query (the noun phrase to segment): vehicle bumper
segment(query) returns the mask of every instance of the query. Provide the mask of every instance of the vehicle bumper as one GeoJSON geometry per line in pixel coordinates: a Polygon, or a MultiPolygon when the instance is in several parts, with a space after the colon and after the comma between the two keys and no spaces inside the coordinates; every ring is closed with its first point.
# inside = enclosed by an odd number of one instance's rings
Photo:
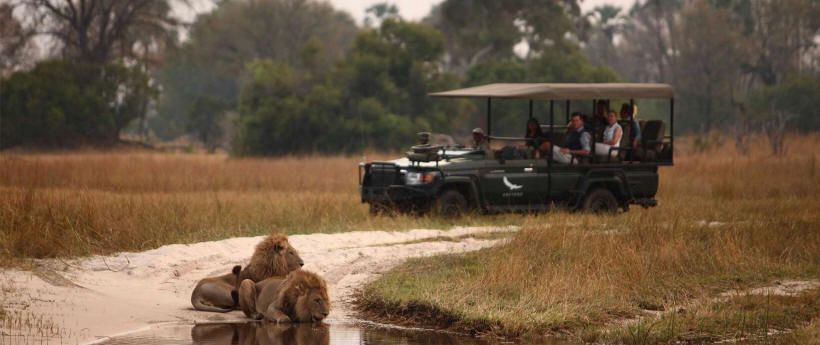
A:
{"type": "Polygon", "coordinates": [[[394,185],[382,187],[377,187],[361,186],[361,201],[369,203],[388,203],[413,202],[430,199],[434,197],[437,191],[438,185],[433,186],[414,186],[394,185]]]}

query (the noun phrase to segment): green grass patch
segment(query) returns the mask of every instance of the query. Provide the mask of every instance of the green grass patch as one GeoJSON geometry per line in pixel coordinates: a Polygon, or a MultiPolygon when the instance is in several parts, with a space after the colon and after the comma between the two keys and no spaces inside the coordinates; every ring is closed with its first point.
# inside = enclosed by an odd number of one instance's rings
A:
{"type": "MultiPolygon", "coordinates": [[[[742,221],[728,219],[719,226],[702,226],[693,215],[704,206],[681,209],[641,211],[615,217],[558,213],[526,218],[522,229],[502,245],[477,252],[411,260],[363,288],[361,299],[365,316],[393,315],[403,323],[411,324],[413,320],[435,320],[440,327],[513,336],[539,336],[569,333],[588,341],[594,341],[611,332],[619,322],[640,317],[651,311],[669,312],[695,301],[709,300],[722,291],[751,288],[785,278],[820,279],[820,234],[814,221],[791,220],[788,212],[774,217],[768,214],[745,214],[742,221]],[[437,310],[443,317],[434,316],[437,310]]],[[[734,301],[704,317],[680,325],[667,336],[687,340],[688,329],[700,329],[705,338],[726,337],[752,333],[762,316],[757,311],[744,314],[734,311],[750,309],[766,312],[773,327],[791,328],[820,314],[813,306],[807,309],[788,298],[772,297],[768,307],[755,307],[763,302],[751,295],[747,300],[734,301]],[[805,315],[788,321],[787,315],[805,315]]],[[[661,339],[665,325],[640,323],[622,331],[618,342],[630,339],[661,339]]]]}
{"type": "Polygon", "coordinates": [[[610,342],[629,344],[651,344],[677,342],[694,343],[705,343],[726,340],[749,342],[765,342],[766,340],[787,343],[811,336],[810,331],[803,328],[809,325],[812,319],[820,317],[820,288],[794,296],[764,295],[749,295],[733,297],[727,301],[711,303],[691,311],[665,313],[661,318],[648,318],[616,329],[603,337],[610,342]]]}

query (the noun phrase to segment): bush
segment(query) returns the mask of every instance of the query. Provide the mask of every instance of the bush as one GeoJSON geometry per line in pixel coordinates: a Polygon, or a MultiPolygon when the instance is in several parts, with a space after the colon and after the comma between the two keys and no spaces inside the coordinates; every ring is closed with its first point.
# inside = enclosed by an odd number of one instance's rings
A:
{"type": "Polygon", "coordinates": [[[120,130],[134,119],[144,115],[149,99],[155,96],[156,92],[148,83],[148,77],[137,68],[128,68],[118,64],[111,64],[104,67],[78,64],[54,60],[39,63],[30,71],[16,72],[3,82],[0,109],[2,125],[0,129],[0,149],[19,145],[57,147],[70,147],[84,144],[109,145],[118,141],[120,130]]]}

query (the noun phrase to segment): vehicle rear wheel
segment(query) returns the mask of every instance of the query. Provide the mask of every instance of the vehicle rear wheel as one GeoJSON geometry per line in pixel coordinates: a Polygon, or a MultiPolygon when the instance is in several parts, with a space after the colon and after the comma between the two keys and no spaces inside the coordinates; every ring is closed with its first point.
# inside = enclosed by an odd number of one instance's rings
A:
{"type": "Polygon", "coordinates": [[[582,206],[582,210],[585,212],[603,214],[603,213],[614,214],[618,208],[618,202],[613,193],[609,190],[605,188],[596,188],[587,193],[582,206]]]}
{"type": "Polygon", "coordinates": [[[460,216],[467,212],[468,208],[468,204],[466,199],[463,194],[462,194],[456,190],[447,190],[438,197],[435,202],[435,210],[437,214],[447,216],[460,216]]]}

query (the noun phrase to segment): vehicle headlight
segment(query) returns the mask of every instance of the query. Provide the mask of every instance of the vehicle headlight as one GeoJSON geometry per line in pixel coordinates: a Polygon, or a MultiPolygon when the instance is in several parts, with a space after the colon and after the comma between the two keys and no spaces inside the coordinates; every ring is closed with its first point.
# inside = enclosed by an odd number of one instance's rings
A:
{"type": "Polygon", "coordinates": [[[407,185],[417,185],[429,183],[435,180],[438,175],[438,172],[407,172],[405,181],[407,185]]]}

